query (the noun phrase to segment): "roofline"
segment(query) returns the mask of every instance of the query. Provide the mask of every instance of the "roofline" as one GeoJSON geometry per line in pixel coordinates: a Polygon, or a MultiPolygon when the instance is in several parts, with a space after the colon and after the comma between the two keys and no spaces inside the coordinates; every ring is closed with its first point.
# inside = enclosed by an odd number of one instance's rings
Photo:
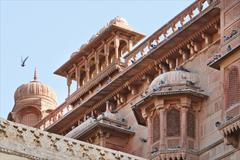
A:
{"type": "Polygon", "coordinates": [[[103,38],[104,36],[110,32],[115,30],[128,32],[130,35],[136,38],[134,44],[141,40],[145,37],[145,35],[139,32],[137,32],[133,30],[130,29],[132,28],[122,27],[118,25],[113,24],[108,27],[102,32],[92,40],[91,40],[82,48],[74,55],[69,59],[61,66],[56,70],[55,69],[54,74],[59,75],[64,77],[67,75],[64,72],[64,70],[67,66],[72,65],[78,61],[82,56],[86,56],[86,53],[89,53],[90,50],[93,45],[97,43],[96,42],[103,38]]]}

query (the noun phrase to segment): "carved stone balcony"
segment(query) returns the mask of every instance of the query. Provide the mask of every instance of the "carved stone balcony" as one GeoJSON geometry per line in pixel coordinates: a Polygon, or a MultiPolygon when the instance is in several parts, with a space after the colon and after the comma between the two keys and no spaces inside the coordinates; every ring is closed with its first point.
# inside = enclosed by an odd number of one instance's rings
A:
{"type": "Polygon", "coordinates": [[[218,128],[222,133],[224,137],[224,141],[227,145],[231,145],[235,148],[240,148],[240,115],[236,116],[232,118],[227,117],[230,119],[226,120],[223,124],[221,124],[218,122],[216,122],[216,125],[218,128]]]}

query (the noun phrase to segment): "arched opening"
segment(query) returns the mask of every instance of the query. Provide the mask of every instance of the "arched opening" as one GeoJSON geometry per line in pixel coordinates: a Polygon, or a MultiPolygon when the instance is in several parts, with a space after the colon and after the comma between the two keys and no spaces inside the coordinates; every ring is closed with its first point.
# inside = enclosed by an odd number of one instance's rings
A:
{"type": "Polygon", "coordinates": [[[115,58],[116,57],[115,52],[114,42],[112,41],[109,46],[109,57],[108,58],[109,64],[113,63],[113,62],[115,58]]]}
{"type": "Polygon", "coordinates": [[[26,107],[19,111],[20,123],[30,126],[33,126],[37,124],[37,121],[38,123],[41,119],[41,112],[37,109],[35,107],[29,106],[27,107],[26,107]]]}
{"type": "Polygon", "coordinates": [[[126,51],[127,53],[128,48],[127,50],[127,42],[124,40],[120,40],[118,52],[119,56],[118,55],[119,59],[126,51]]]}

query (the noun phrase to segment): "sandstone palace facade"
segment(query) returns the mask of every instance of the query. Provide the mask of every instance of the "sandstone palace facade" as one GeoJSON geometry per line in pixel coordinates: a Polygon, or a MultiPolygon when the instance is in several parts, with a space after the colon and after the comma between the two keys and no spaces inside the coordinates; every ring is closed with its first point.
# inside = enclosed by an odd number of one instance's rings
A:
{"type": "Polygon", "coordinates": [[[0,128],[0,156],[31,159],[141,159],[164,160],[240,160],[240,0],[197,0],[162,27],[146,38],[143,34],[136,31],[122,17],[117,17],[112,20],[74,53],[70,57],[64,64],[57,69],[54,73],[66,79],[66,85],[68,89],[68,96],[62,104],[57,105],[55,92],[48,86],[39,81],[35,72],[33,81],[19,87],[15,93],[15,105],[8,117],[9,121],[1,119],[0,128]]]}

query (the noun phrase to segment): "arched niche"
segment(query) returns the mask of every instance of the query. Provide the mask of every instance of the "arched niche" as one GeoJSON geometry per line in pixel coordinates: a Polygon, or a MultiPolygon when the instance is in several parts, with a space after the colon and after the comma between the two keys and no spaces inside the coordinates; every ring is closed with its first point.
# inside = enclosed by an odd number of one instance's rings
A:
{"type": "Polygon", "coordinates": [[[27,106],[17,112],[19,123],[21,123],[29,126],[33,126],[39,122],[41,120],[42,116],[41,110],[40,112],[36,107],[32,106],[27,106]]]}
{"type": "Polygon", "coordinates": [[[128,49],[127,46],[128,48],[128,44],[126,40],[121,39],[119,43],[118,54],[120,55],[117,57],[121,57],[128,49]]]}
{"type": "Polygon", "coordinates": [[[113,40],[111,43],[110,41],[109,48],[109,54],[108,59],[109,63],[113,63],[114,60],[116,56],[115,53],[116,55],[115,51],[114,42],[113,40]]]}

